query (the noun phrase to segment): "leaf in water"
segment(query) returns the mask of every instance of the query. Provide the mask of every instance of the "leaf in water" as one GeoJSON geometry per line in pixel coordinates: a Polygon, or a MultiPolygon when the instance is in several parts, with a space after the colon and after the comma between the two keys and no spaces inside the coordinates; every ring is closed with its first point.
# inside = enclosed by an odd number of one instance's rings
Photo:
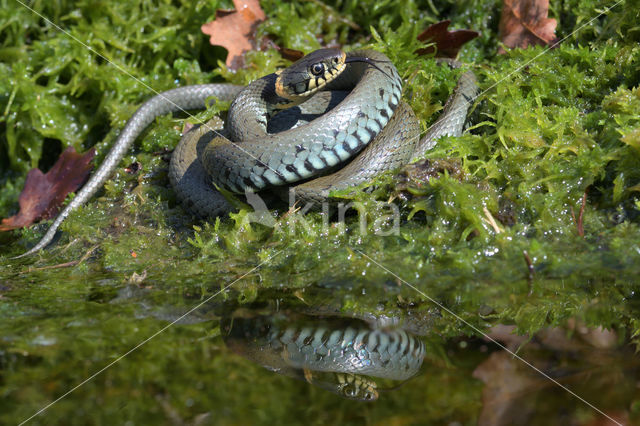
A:
{"type": "MultiPolygon", "coordinates": [[[[548,45],[552,44],[556,41],[555,30],[557,23],[556,19],[548,18],[549,0],[504,0],[502,12],[499,25],[501,40],[506,47],[513,48],[525,48],[531,45],[548,45]]],[[[501,46],[499,53],[505,53],[505,51],[501,46]]]]}
{"type": "Polygon", "coordinates": [[[530,398],[533,391],[549,385],[542,376],[537,375],[533,370],[529,371],[520,368],[519,362],[506,352],[494,352],[490,357],[477,367],[473,373],[473,377],[478,379],[485,383],[482,395],[483,408],[478,421],[478,425],[494,425],[525,424],[535,409],[535,399],[530,398]]]}
{"type": "Polygon", "coordinates": [[[568,319],[567,328],[554,327],[542,329],[533,336],[523,336],[515,334],[515,326],[499,325],[492,327],[488,334],[492,340],[501,342],[510,351],[519,355],[529,366],[506,351],[494,352],[474,369],[473,377],[483,382],[482,403],[483,407],[478,419],[478,425],[489,425],[538,424],[541,418],[552,424],[565,424],[567,413],[572,412],[566,403],[583,403],[538,372],[542,372],[570,389],[579,389],[582,396],[603,410],[608,419],[595,411],[592,417],[571,424],[590,425],[604,425],[615,424],[611,419],[626,425],[629,417],[627,409],[630,403],[624,396],[628,385],[635,386],[634,372],[637,367],[636,355],[630,346],[621,346],[616,332],[599,327],[591,328],[574,319],[568,319]],[[605,395],[599,391],[612,383],[618,392],[605,395]]]}
{"type": "Polygon", "coordinates": [[[247,51],[254,49],[255,33],[255,27],[267,18],[260,6],[258,0],[233,0],[235,10],[217,10],[215,20],[201,26],[201,31],[210,36],[210,44],[221,46],[228,50],[228,55],[226,61],[226,65],[231,69],[238,69],[243,65],[244,61],[243,54],[247,51]]]}
{"type": "Polygon", "coordinates": [[[38,169],[33,169],[28,173],[24,187],[19,198],[20,209],[19,213],[7,219],[3,219],[0,225],[0,231],[6,231],[32,225],[37,219],[47,219],[56,215],[67,194],[79,188],[85,181],[92,167],[90,163],[95,155],[95,148],[90,150],[84,154],[78,154],[73,147],[69,147],[61,155],[50,171],[45,174],[38,169]]]}
{"type": "Polygon", "coordinates": [[[464,29],[462,30],[448,31],[447,29],[451,20],[444,20],[431,25],[416,37],[418,40],[424,42],[431,42],[435,44],[418,50],[416,53],[420,55],[429,55],[437,52],[437,57],[455,58],[463,44],[481,35],[478,32],[464,29]]]}

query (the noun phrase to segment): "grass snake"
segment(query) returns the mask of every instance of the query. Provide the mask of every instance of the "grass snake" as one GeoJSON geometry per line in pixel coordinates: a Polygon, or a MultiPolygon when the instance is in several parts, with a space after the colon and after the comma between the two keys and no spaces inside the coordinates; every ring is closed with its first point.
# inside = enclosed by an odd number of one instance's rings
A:
{"type": "MultiPolygon", "coordinates": [[[[171,158],[169,177],[179,199],[195,214],[204,217],[221,215],[233,209],[214,185],[234,192],[257,191],[272,187],[295,184],[296,197],[319,202],[326,200],[330,191],[360,184],[387,170],[394,169],[422,156],[442,135],[457,136],[461,134],[468,109],[477,92],[475,76],[470,70],[462,74],[441,115],[423,138],[419,140],[419,124],[412,110],[401,98],[402,82],[395,67],[385,55],[372,50],[361,50],[345,53],[338,49],[322,49],[311,53],[285,69],[259,79],[245,87],[229,84],[209,84],[185,86],[160,93],[144,103],[128,121],[99,168],[58,216],[39,242],[21,257],[37,252],[50,243],[58,227],[71,212],[86,202],[109,178],[134,141],[155,118],[171,112],[205,108],[208,99],[215,98],[232,102],[224,129],[218,129],[210,122],[194,128],[183,136],[171,158]]],[[[448,61],[452,67],[460,66],[456,61],[448,61]]]]}

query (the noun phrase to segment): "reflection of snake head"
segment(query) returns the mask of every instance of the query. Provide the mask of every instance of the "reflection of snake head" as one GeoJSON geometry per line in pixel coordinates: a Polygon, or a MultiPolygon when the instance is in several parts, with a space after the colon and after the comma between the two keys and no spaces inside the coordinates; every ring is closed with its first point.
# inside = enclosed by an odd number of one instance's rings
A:
{"type": "Polygon", "coordinates": [[[345,398],[367,401],[373,401],[378,399],[378,391],[376,382],[366,377],[350,374],[340,374],[338,373],[336,378],[338,379],[340,392],[345,398]]]}
{"type": "Polygon", "coordinates": [[[303,368],[303,374],[305,381],[332,392],[345,398],[362,401],[373,401],[377,400],[379,396],[378,385],[372,378],[358,374],[335,372],[328,372],[315,371],[309,368],[303,368]]]}
{"type": "Polygon", "coordinates": [[[379,396],[378,385],[374,379],[366,376],[351,373],[335,372],[326,372],[314,370],[310,368],[302,368],[302,377],[307,382],[346,398],[361,401],[373,401],[377,400],[379,396]]]}

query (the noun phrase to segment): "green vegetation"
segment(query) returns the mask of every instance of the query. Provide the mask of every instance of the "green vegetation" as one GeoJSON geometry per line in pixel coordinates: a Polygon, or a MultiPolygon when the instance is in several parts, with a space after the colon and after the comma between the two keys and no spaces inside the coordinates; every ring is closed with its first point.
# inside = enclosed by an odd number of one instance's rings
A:
{"type": "MultiPolygon", "coordinates": [[[[173,148],[179,139],[185,117],[160,117],[140,139],[125,163],[141,162],[142,172],[130,176],[121,168],[103,191],[62,226],[63,236],[37,259],[9,260],[39,240],[47,225],[0,235],[0,418],[0,423],[14,423],[27,417],[163,327],[167,322],[237,280],[215,303],[243,303],[260,299],[264,289],[298,295],[308,303],[331,303],[346,312],[386,312],[406,303],[423,313],[437,308],[359,252],[366,254],[482,331],[495,324],[515,324],[519,333],[533,333],[574,319],[587,326],[614,329],[622,342],[640,343],[639,282],[640,260],[640,3],[627,0],[593,21],[610,1],[552,0],[550,16],[559,20],[557,35],[565,39],[557,49],[530,48],[498,56],[499,0],[349,1],[295,3],[267,0],[260,2],[269,19],[257,29],[280,45],[309,52],[323,45],[370,46],[390,56],[405,79],[404,93],[426,129],[437,117],[459,74],[413,53],[420,45],[414,37],[430,23],[451,18],[451,28],[480,30],[482,36],[465,46],[459,58],[475,70],[483,92],[471,113],[472,130],[461,138],[445,138],[427,157],[432,160],[449,159],[447,172],[427,182],[419,179],[424,170],[418,166],[379,178],[370,194],[346,192],[336,196],[362,201],[368,218],[364,235],[355,214],[344,224],[325,225],[322,215],[279,212],[275,228],[251,222],[251,211],[245,209],[220,220],[196,221],[178,205],[168,183],[165,150],[173,148]],[[376,218],[390,213],[375,202],[394,198],[402,216],[399,234],[379,236],[390,227],[376,218]],[[335,287],[333,300],[315,300],[307,288],[335,287]],[[45,267],[82,259],[80,264],[59,268],[45,267]]],[[[249,53],[246,68],[233,73],[224,67],[225,49],[209,45],[199,26],[213,19],[216,8],[232,8],[231,2],[177,0],[31,2],[30,6],[70,33],[66,35],[13,0],[0,0],[0,217],[12,216],[27,171],[32,167],[49,168],[66,145],[83,151],[95,144],[100,162],[129,116],[152,93],[130,75],[159,92],[181,85],[220,81],[245,83],[287,64],[274,49],[249,53]],[[103,56],[94,54],[69,36],[77,38],[103,56]]],[[[171,328],[54,406],[36,421],[46,423],[101,423],[194,421],[211,411],[205,422],[237,423],[274,423],[295,416],[325,423],[473,422],[480,409],[481,383],[469,375],[484,354],[458,350],[457,338],[474,340],[478,333],[444,312],[433,320],[435,349],[427,373],[371,405],[354,404],[312,387],[273,374],[232,355],[220,338],[216,320],[171,328]]],[[[566,399],[585,419],[596,414],[575,400],[566,399]]],[[[630,391],[626,407],[640,407],[640,396],[630,391]]]]}

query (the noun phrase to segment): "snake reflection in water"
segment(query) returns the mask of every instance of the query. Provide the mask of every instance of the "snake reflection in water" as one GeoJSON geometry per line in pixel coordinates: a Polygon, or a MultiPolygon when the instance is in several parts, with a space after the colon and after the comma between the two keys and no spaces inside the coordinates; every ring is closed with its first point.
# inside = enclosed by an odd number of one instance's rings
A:
{"type": "MultiPolygon", "coordinates": [[[[295,309],[288,309],[281,306],[277,309],[260,309],[250,306],[235,310],[232,314],[222,316],[220,327],[226,345],[235,352],[273,372],[301,380],[349,399],[372,401],[378,399],[380,391],[394,389],[419,373],[426,351],[425,343],[410,331],[396,325],[379,325],[376,318],[359,318],[356,314],[305,312],[295,309]]],[[[423,320],[420,324],[420,333],[424,334],[429,327],[429,320],[423,320]]]]}

